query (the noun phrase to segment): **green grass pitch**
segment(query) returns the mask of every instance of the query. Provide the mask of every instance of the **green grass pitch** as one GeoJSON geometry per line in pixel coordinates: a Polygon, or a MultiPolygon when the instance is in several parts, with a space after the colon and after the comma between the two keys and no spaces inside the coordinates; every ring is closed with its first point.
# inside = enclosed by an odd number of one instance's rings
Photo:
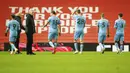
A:
{"type": "Polygon", "coordinates": [[[111,52],[105,52],[105,54],[102,54],[98,52],[84,52],[84,53],[80,55],[81,54],[74,54],[71,52],[58,52],[54,55],[50,53],[52,52],[36,52],[37,55],[33,56],[27,55],[26,54],[24,51],[23,54],[19,55],[10,55],[9,52],[0,52],[0,73],[130,73],[130,52],[122,53],[123,54],[118,54],[111,52]]]}

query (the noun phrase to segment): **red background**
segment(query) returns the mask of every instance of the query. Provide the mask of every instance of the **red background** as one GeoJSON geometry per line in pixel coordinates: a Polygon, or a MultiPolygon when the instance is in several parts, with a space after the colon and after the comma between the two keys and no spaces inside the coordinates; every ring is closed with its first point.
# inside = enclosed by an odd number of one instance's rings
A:
{"type": "MultiPolygon", "coordinates": [[[[126,24],[125,35],[125,42],[130,43],[130,33],[129,35],[130,27],[130,8],[129,10],[130,5],[130,1],[128,0],[4,0],[0,2],[0,43],[7,42],[8,42],[8,37],[5,37],[4,34],[6,28],[5,23],[6,19],[8,19],[11,13],[9,6],[27,7],[52,7],[54,6],[59,7],[59,6],[63,7],[63,11],[67,13],[69,13],[71,12],[67,10],[67,7],[85,6],[87,7],[91,6],[93,7],[98,6],[99,8],[99,13],[95,14],[93,18],[100,19],[100,13],[104,12],[106,17],[110,22],[110,38],[108,38],[106,42],[113,42],[114,38],[115,29],[113,28],[114,24],[114,22],[117,18],[117,14],[121,12],[124,14],[124,19],[126,20],[127,26],[126,24]]],[[[97,42],[97,28],[95,27],[91,27],[88,31],[88,32],[85,36],[84,42],[93,43],[97,42]]],[[[34,42],[47,42],[47,32],[43,32],[42,34],[35,34],[34,37],[34,42]]],[[[58,41],[61,42],[73,42],[73,34],[63,34],[59,39],[58,41]]],[[[21,42],[26,42],[26,36],[25,34],[21,34],[21,42]]]]}

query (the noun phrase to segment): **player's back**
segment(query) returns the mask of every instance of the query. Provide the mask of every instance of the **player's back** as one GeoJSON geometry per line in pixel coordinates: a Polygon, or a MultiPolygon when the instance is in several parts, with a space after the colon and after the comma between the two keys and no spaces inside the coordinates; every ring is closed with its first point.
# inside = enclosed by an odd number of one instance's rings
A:
{"type": "Polygon", "coordinates": [[[60,19],[59,18],[55,16],[51,16],[50,18],[49,16],[49,21],[50,27],[49,28],[49,32],[57,32],[58,31],[58,27],[57,27],[59,23],[60,25],[60,19]]]}
{"type": "Polygon", "coordinates": [[[124,33],[124,28],[126,23],[125,20],[121,19],[117,19],[115,22],[114,28],[116,28],[116,34],[119,34],[122,33],[120,34],[124,33]]]}
{"type": "Polygon", "coordinates": [[[17,35],[17,31],[21,29],[20,28],[19,22],[18,22],[15,20],[11,20],[10,22],[9,20],[8,27],[10,31],[10,35],[13,36],[11,35],[16,36],[17,35]]]}
{"type": "Polygon", "coordinates": [[[108,26],[109,26],[109,23],[107,19],[100,19],[98,22],[99,34],[106,34],[108,26]]]}
{"type": "Polygon", "coordinates": [[[74,18],[76,22],[75,27],[75,31],[83,31],[83,30],[85,26],[86,20],[84,16],[80,15],[74,15],[74,17],[72,18],[74,18]]]}

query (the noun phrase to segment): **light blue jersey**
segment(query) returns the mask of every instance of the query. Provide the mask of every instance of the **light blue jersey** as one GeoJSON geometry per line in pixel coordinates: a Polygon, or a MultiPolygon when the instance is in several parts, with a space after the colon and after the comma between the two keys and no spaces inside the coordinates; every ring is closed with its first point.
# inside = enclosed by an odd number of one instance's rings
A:
{"type": "Polygon", "coordinates": [[[126,23],[125,20],[121,19],[117,19],[115,22],[114,28],[116,28],[116,34],[124,34],[124,28],[126,23]]]}
{"type": "Polygon", "coordinates": [[[16,31],[20,30],[20,26],[19,22],[16,21],[16,20],[13,20],[9,21],[9,22],[7,26],[10,32],[9,39],[9,41],[13,41],[12,42],[16,40],[18,32],[16,31]]]}
{"type": "Polygon", "coordinates": [[[103,43],[106,39],[107,28],[109,27],[109,23],[107,19],[101,19],[99,20],[97,25],[99,29],[98,36],[98,41],[99,43],[103,43]]]}
{"type": "Polygon", "coordinates": [[[99,34],[105,34],[106,36],[107,29],[109,25],[109,21],[106,19],[100,19],[98,22],[99,34]]]}
{"type": "Polygon", "coordinates": [[[59,18],[55,16],[51,16],[51,18],[50,16],[48,20],[50,25],[49,27],[49,31],[48,38],[50,40],[55,39],[55,41],[58,37],[58,27],[57,27],[60,23],[61,25],[61,23],[59,18]]]}
{"type": "Polygon", "coordinates": [[[116,28],[116,32],[114,40],[117,41],[124,41],[124,28],[126,24],[125,20],[121,19],[117,19],[115,22],[114,28],[116,28]]]}
{"type": "Polygon", "coordinates": [[[85,26],[86,20],[86,18],[80,15],[74,15],[73,18],[74,19],[76,23],[75,26],[75,31],[83,31],[85,26]]]}
{"type": "Polygon", "coordinates": [[[84,29],[86,21],[86,18],[80,15],[74,15],[73,18],[75,21],[76,22],[75,27],[74,39],[77,40],[79,37],[81,41],[82,39],[83,41],[84,33],[84,29]]]}
{"type": "Polygon", "coordinates": [[[49,16],[48,22],[49,20],[50,27],[49,28],[49,32],[58,32],[58,27],[57,26],[61,23],[59,18],[55,16],[51,16],[50,18],[49,16]]]}

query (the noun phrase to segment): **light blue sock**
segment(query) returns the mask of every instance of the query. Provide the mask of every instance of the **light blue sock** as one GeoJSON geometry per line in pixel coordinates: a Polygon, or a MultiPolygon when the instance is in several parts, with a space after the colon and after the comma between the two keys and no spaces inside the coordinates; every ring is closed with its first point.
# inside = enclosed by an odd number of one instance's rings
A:
{"type": "Polygon", "coordinates": [[[102,48],[100,49],[104,49],[103,44],[101,43],[99,43],[99,46],[102,48]]]}
{"type": "Polygon", "coordinates": [[[116,49],[119,49],[118,43],[115,43],[116,49]]]}
{"type": "Polygon", "coordinates": [[[57,43],[55,41],[54,46],[57,47],[57,43]]]}
{"type": "Polygon", "coordinates": [[[103,43],[103,47],[105,50],[105,45],[103,43]]]}
{"type": "Polygon", "coordinates": [[[120,50],[122,51],[124,47],[122,43],[120,46],[120,50]]]}
{"type": "Polygon", "coordinates": [[[49,45],[54,48],[54,45],[50,40],[49,45]]]}
{"type": "Polygon", "coordinates": [[[11,51],[15,50],[16,46],[15,48],[14,44],[10,44],[11,46],[11,51]]]}
{"type": "Polygon", "coordinates": [[[84,51],[83,50],[83,46],[84,46],[82,42],[80,45],[80,52],[84,51]]]}
{"type": "Polygon", "coordinates": [[[74,43],[75,51],[78,51],[78,43],[74,43]]]}

